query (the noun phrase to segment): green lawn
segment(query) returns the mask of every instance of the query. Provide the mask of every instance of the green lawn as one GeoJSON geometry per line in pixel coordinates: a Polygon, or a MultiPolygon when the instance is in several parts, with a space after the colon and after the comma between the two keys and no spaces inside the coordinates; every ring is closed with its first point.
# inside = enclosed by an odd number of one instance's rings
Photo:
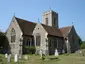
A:
{"type": "MultiPolygon", "coordinates": [[[[29,59],[27,60],[23,59],[18,61],[18,63],[14,63],[13,59],[12,59],[10,64],[85,64],[85,56],[81,56],[76,54],[72,54],[66,55],[68,54],[62,54],[64,55],[59,55],[58,59],[54,59],[56,58],[53,56],[47,56],[46,55],[45,60],[41,60],[39,55],[28,55],[29,59]]],[[[4,58],[4,55],[0,54],[0,64],[7,64],[7,59],[4,58]]]]}

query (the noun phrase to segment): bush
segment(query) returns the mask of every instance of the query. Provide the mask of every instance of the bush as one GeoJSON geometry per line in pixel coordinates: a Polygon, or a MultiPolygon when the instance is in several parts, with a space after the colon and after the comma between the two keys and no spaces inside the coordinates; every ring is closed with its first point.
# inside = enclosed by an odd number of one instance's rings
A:
{"type": "Polygon", "coordinates": [[[27,50],[28,48],[28,53],[30,54],[34,54],[36,50],[37,49],[33,46],[28,47],[30,46],[26,46],[27,50]]]}
{"type": "Polygon", "coordinates": [[[44,60],[45,60],[45,57],[43,55],[41,59],[44,60]]]}
{"type": "Polygon", "coordinates": [[[3,51],[3,47],[0,47],[0,52],[2,55],[3,51]]]}
{"type": "Polygon", "coordinates": [[[82,43],[81,45],[81,49],[85,49],[85,43],[82,43]]]}

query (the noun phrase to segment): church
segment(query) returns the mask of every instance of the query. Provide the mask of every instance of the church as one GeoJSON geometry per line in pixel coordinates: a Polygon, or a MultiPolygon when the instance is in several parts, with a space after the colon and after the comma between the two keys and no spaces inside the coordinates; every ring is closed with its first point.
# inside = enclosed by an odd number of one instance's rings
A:
{"type": "Polygon", "coordinates": [[[47,11],[43,13],[42,19],[42,23],[38,22],[34,23],[36,22],[32,22],[24,19],[19,18],[15,16],[13,17],[9,26],[6,32],[6,36],[8,40],[10,48],[10,50],[9,48],[11,54],[13,55],[18,54],[18,55],[20,54],[24,54],[28,53],[27,50],[28,49],[24,47],[26,46],[30,47],[33,46],[34,46],[36,50],[35,53],[35,54],[39,54],[42,49],[42,53],[46,55],[54,54],[56,48],[60,54],[64,52],[67,53],[71,53],[77,51],[79,48],[80,50],[80,44],[79,46],[80,39],[75,29],[74,25],[65,27],[59,28],[58,17],[58,13],[52,10],[49,11],[47,11]]]}

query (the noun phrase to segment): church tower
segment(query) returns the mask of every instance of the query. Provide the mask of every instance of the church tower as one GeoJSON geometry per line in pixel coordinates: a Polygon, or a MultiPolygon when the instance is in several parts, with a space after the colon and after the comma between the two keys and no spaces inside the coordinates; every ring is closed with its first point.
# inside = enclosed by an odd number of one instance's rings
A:
{"type": "Polygon", "coordinates": [[[54,12],[56,11],[51,10],[50,11],[44,12],[43,15],[43,24],[54,27],[58,28],[58,13],[54,12]]]}

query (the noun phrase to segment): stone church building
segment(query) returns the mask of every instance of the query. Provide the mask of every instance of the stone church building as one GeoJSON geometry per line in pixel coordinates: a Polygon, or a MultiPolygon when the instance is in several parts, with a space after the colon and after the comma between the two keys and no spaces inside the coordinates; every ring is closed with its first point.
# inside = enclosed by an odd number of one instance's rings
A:
{"type": "Polygon", "coordinates": [[[52,10],[48,11],[43,13],[42,23],[36,22],[38,23],[36,23],[29,21],[19,18],[15,17],[15,16],[13,17],[9,26],[6,32],[6,35],[8,39],[10,47],[10,53],[14,55],[15,54],[23,54],[27,53],[26,50],[27,52],[26,48],[23,47],[26,46],[30,46],[28,47],[34,46],[36,48],[36,52],[34,53],[39,54],[40,52],[41,49],[43,53],[43,54],[47,55],[52,54],[54,54],[56,48],[60,54],[61,53],[64,51],[67,53],[75,52],[76,51],[80,48],[79,43],[80,38],[79,38],[78,34],[77,34],[75,29],[73,25],[72,26],[62,27],[64,28],[59,28],[58,23],[58,13],[52,10]]]}

